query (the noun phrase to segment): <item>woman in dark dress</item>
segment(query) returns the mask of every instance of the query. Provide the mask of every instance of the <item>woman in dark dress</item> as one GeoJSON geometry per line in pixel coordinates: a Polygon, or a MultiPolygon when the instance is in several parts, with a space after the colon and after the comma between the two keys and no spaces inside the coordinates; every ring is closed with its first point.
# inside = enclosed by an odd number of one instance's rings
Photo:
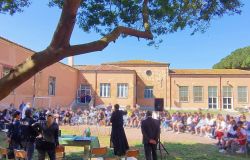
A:
{"type": "Polygon", "coordinates": [[[126,155],[125,154],[126,152],[129,148],[127,140],[123,126],[123,115],[127,114],[126,113],[126,112],[119,110],[119,105],[117,104],[115,104],[114,107],[115,110],[113,112],[111,118],[112,127],[111,136],[111,142],[113,146],[114,150],[114,154],[118,156],[126,155]]]}

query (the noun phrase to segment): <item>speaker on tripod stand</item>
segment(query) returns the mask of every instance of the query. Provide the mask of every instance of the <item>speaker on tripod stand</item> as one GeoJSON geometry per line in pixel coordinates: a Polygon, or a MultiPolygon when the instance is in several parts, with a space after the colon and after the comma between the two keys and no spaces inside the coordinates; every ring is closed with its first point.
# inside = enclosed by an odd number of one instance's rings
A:
{"type": "MultiPolygon", "coordinates": [[[[160,111],[161,113],[164,109],[163,105],[164,103],[163,104],[163,99],[155,99],[155,104],[154,109],[158,114],[158,120],[160,124],[159,123],[159,128],[161,125],[161,120],[160,111]]],[[[158,144],[157,143],[157,148],[160,152],[161,160],[162,160],[162,148],[169,156],[169,153],[165,147],[162,143],[160,139],[160,135],[159,135],[158,144]]],[[[160,130],[160,133],[159,134],[162,132],[160,130]]]]}

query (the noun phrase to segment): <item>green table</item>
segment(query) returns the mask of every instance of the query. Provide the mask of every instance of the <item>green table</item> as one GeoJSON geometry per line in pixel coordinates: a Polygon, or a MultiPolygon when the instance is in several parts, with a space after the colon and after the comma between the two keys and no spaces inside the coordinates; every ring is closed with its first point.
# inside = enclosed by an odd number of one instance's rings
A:
{"type": "Polygon", "coordinates": [[[88,154],[90,149],[93,148],[99,148],[100,146],[99,140],[98,137],[93,137],[95,136],[88,137],[72,135],[61,135],[63,136],[59,137],[59,144],[65,146],[80,146],[84,147],[84,154],[88,154]]]}

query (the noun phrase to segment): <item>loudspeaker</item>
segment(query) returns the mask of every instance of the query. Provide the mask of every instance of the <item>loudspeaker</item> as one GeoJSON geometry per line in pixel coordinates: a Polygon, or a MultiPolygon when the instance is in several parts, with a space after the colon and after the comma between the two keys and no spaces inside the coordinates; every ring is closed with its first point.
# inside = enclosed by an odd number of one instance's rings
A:
{"type": "Polygon", "coordinates": [[[160,105],[156,106],[155,107],[155,111],[163,111],[163,106],[158,106],[160,105]]]}

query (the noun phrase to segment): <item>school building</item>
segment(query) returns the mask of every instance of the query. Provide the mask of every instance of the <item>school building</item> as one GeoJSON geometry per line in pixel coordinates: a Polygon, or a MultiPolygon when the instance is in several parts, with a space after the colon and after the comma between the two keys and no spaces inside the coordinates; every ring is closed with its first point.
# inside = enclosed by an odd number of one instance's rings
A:
{"type": "MultiPolygon", "coordinates": [[[[140,60],[133,60],[109,63],[98,65],[74,65],[73,58],[69,57],[67,65],[59,62],[52,65],[41,71],[17,88],[8,96],[4,99],[0,101],[0,107],[4,107],[9,106],[12,102],[16,107],[23,101],[33,103],[35,107],[68,107],[86,105],[92,105],[94,106],[115,104],[117,103],[124,107],[128,105],[132,107],[137,106],[148,108],[163,107],[166,109],[196,109],[200,108],[205,109],[233,109],[237,107],[242,107],[249,106],[250,71],[246,70],[232,69],[171,69],[169,63],[165,63],[140,60]]],[[[0,36],[0,71],[1,77],[5,76],[14,67],[36,52],[10,41],[0,36]]]]}

